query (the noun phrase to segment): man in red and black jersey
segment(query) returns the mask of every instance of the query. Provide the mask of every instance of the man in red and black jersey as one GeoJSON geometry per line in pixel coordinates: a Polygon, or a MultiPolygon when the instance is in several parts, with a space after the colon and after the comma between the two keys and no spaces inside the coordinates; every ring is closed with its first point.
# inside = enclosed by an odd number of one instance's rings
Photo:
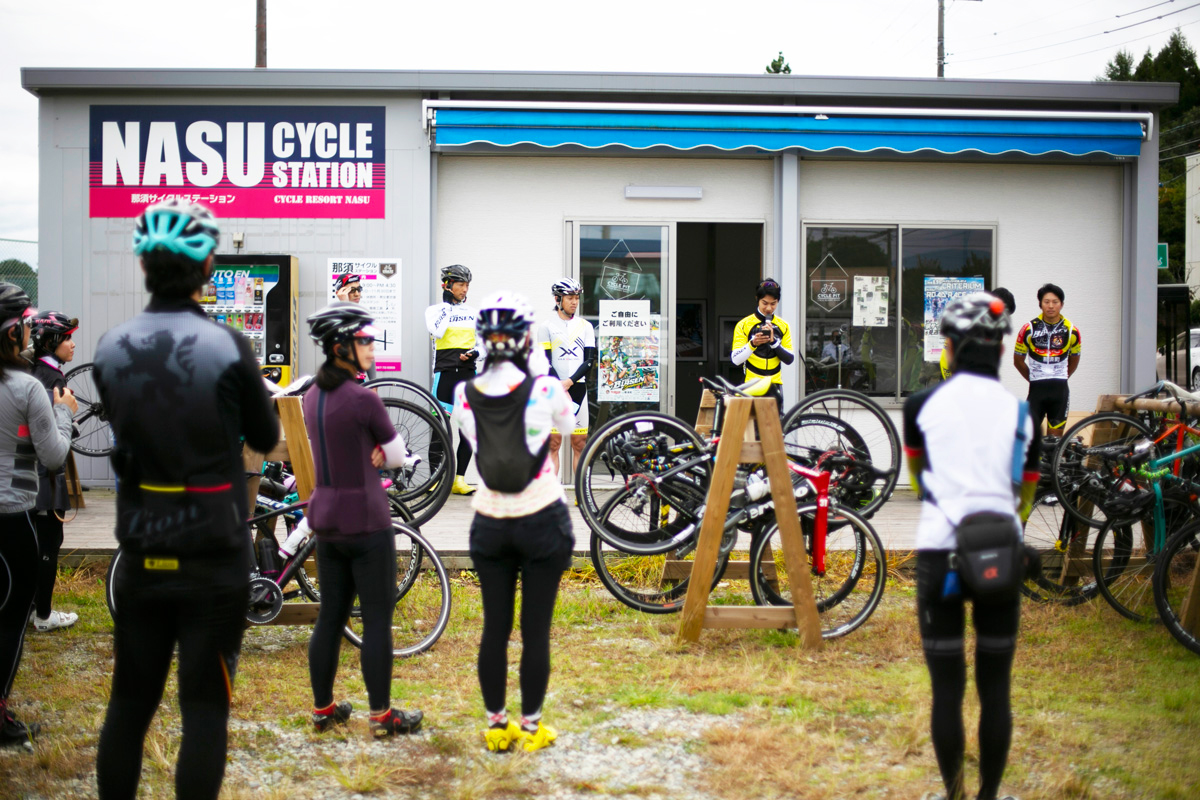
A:
{"type": "Polygon", "coordinates": [[[1081,335],[1078,328],[1061,314],[1064,301],[1064,291],[1055,284],[1047,283],[1038,290],[1037,294],[1042,314],[1021,326],[1014,348],[1014,366],[1030,384],[1028,396],[1031,417],[1036,428],[1040,428],[1043,418],[1047,423],[1049,435],[1061,435],[1064,429],[1069,405],[1068,379],[1078,367],[1081,351],[1081,335]]]}

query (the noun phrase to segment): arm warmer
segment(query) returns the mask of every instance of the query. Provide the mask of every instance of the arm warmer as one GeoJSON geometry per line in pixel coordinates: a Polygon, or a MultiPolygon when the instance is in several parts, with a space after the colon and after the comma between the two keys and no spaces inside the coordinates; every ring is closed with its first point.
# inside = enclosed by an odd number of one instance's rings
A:
{"type": "Polygon", "coordinates": [[[582,363],[570,379],[574,383],[590,374],[595,364],[597,349],[594,347],[584,347],[584,359],[582,363]]]}
{"type": "Polygon", "coordinates": [[[748,343],[747,344],[739,348],[733,350],[731,354],[731,360],[735,365],[739,365],[743,364],[747,361],[753,350],[753,346],[748,343]]]}
{"type": "Polygon", "coordinates": [[[778,339],[772,345],[775,350],[776,355],[783,364],[789,365],[793,363],[795,357],[793,353],[782,346],[782,339],[778,339]]]}

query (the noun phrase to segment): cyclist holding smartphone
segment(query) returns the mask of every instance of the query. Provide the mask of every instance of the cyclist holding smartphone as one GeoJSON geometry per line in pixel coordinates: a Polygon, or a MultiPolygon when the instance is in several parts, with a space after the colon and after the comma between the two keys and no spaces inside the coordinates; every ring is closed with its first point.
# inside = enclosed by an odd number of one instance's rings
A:
{"type": "Polygon", "coordinates": [[[551,429],[568,430],[575,423],[570,398],[559,379],[542,374],[539,365],[531,368],[533,311],[523,298],[503,292],[493,295],[480,306],[477,328],[487,363],[482,375],[455,388],[453,422],[475,450],[483,486],[472,501],[476,513],[469,534],[470,554],[480,582],[484,613],[478,672],[488,724],[483,737],[489,751],[505,751],[518,744],[528,752],[551,745],[557,733],[540,722],[550,673],[550,632],[552,615],[561,576],[569,566],[574,543],[564,492],[548,454],[551,429]],[[507,652],[513,624],[516,587],[519,577],[522,591],[520,684],[522,713],[519,723],[508,718],[506,706],[507,652]]]}
{"type": "Polygon", "coordinates": [[[0,746],[32,747],[31,740],[39,732],[39,725],[17,721],[9,708],[9,699],[20,660],[25,632],[34,603],[40,549],[32,517],[38,486],[35,463],[56,469],[64,463],[70,447],[71,417],[78,407],[69,389],[53,390],[53,406],[43,386],[26,371],[27,363],[19,354],[27,347],[30,335],[29,323],[34,311],[24,290],[12,283],[0,282],[0,488],[0,570],[0,649],[0,746]]]}
{"type": "Polygon", "coordinates": [[[321,606],[309,646],[309,668],[314,700],[312,719],[318,732],[347,721],[353,711],[349,702],[335,703],[333,693],[343,627],[357,596],[363,620],[362,671],[370,705],[369,728],[376,738],[419,730],[424,716],[420,710],[404,711],[391,708],[392,622],[396,600],[396,550],[387,497],[379,478],[378,469],[413,466],[419,458],[408,454],[403,439],[397,434],[378,395],[358,384],[355,377],[374,364],[375,320],[361,304],[337,301],[307,318],[311,339],[320,344],[326,359],[316,374],[315,386],[304,395],[304,417],[313,451],[316,484],[305,516],[317,537],[316,559],[321,580],[321,606]]]}

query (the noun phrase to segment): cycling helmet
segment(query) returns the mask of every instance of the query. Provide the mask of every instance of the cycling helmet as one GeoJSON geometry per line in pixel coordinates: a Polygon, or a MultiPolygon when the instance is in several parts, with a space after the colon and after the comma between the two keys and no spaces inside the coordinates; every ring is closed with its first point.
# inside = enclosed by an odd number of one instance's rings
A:
{"type": "Polygon", "coordinates": [[[757,299],[761,299],[766,296],[770,296],[779,301],[781,294],[781,288],[779,283],[775,280],[771,278],[766,278],[757,285],[755,294],[757,299]]]}
{"type": "Polygon", "coordinates": [[[557,298],[567,295],[580,295],[584,292],[580,281],[570,277],[557,280],[552,286],[552,294],[557,298]]]}
{"type": "Polygon", "coordinates": [[[461,265],[456,264],[441,268],[441,280],[444,285],[448,283],[459,282],[471,283],[472,279],[472,272],[466,267],[461,265]]]}
{"type": "Polygon", "coordinates": [[[79,326],[78,318],[71,318],[60,312],[52,311],[43,311],[33,316],[31,326],[32,330],[31,339],[34,348],[50,352],[54,350],[63,339],[77,330],[79,326]]]}
{"type": "Polygon", "coordinates": [[[174,198],[148,207],[136,220],[133,238],[133,253],[138,256],[164,251],[183,256],[194,261],[203,262],[216,248],[220,234],[217,222],[209,210],[199,205],[183,203],[174,198]]]}
{"type": "Polygon", "coordinates": [[[355,338],[374,338],[378,332],[373,326],[374,318],[363,305],[345,301],[336,301],[307,317],[310,338],[321,345],[326,352],[335,344],[355,338]]]}
{"type": "Polygon", "coordinates": [[[975,342],[986,344],[1000,343],[1005,335],[1011,331],[1011,322],[1004,300],[991,294],[983,291],[956,297],[947,304],[940,318],[940,332],[954,343],[975,342]]]}
{"type": "Polygon", "coordinates": [[[361,276],[353,273],[345,273],[334,277],[332,289],[335,293],[345,287],[352,283],[361,283],[361,276]]]}
{"type": "Polygon", "coordinates": [[[18,285],[7,282],[0,282],[0,330],[6,329],[20,322],[25,318],[36,313],[36,309],[32,308],[30,299],[24,290],[18,285]]]}
{"type": "Polygon", "coordinates": [[[476,332],[483,343],[484,352],[488,359],[509,358],[523,354],[528,348],[528,334],[534,322],[533,309],[524,298],[514,293],[503,291],[492,294],[484,300],[477,314],[476,332]]]}

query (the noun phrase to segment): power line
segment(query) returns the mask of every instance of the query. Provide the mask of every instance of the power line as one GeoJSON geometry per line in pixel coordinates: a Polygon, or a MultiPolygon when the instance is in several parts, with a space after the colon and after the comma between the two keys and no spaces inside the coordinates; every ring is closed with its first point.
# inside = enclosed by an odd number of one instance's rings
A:
{"type": "Polygon", "coordinates": [[[1191,140],[1164,148],[1160,148],[1159,152],[1160,154],[1192,144],[1200,142],[1200,138],[1195,139],[1191,140]]]}
{"type": "MultiPolygon", "coordinates": [[[[975,50],[985,50],[1003,47],[1009,47],[1039,40],[1043,40],[1048,37],[1101,24],[1107,23],[1109,16],[1103,18],[1057,30],[1040,33],[1026,38],[1011,42],[1005,41],[972,49],[975,50]]],[[[1149,10],[1158,6],[1172,3],[1176,0],[1165,0],[1165,1],[1133,11],[1115,15],[1111,18],[1118,19],[1149,10]]]]}
{"type": "Polygon", "coordinates": [[[1094,5],[1094,0],[1082,0],[1084,1],[1065,9],[1061,9],[1045,16],[1002,30],[986,34],[977,35],[972,37],[964,37],[961,41],[973,41],[977,39],[986,38],[999,35],[1041,23],[1047,20],[1067,12],[1073,11],[1086,5],[1094,5]]]}
{"type": "Polygon", "coordinates": [[[1182,29],[1193,25],[1200,21],[1199,19],[1153,33],[1138,37],[1113,45],[1112,44],[1091,50],[1055,58],[1030,64],[1022,64],[1018,66],[1001,68],[987,71],[966,77],[978,77],[1038,66],[1109,50],[1114,47],[1120,48],[1132,43],[1167,33],[1176,29],[1182,29]]]}
{"type": "Polygon", "coordinates": [[[1200,124],[1200,117],[1198,119],[1172,127],[1172,128],[1161,131],[1160,134],[1164,136],[1168,133],[1198,124],[1200,124]]]}
{"type": "Polygon", "coordinates": [[[1087,35],[1064,41],[996,55],[965,59],[958,59],[951,63],[959,64],[983,60],[991,60],[1060,46],[1117,32],[1142,25],[1195,8],[1200,7],[1199,2],[1184,8],[1152,18],[1113,29],[1087,35]]]}

